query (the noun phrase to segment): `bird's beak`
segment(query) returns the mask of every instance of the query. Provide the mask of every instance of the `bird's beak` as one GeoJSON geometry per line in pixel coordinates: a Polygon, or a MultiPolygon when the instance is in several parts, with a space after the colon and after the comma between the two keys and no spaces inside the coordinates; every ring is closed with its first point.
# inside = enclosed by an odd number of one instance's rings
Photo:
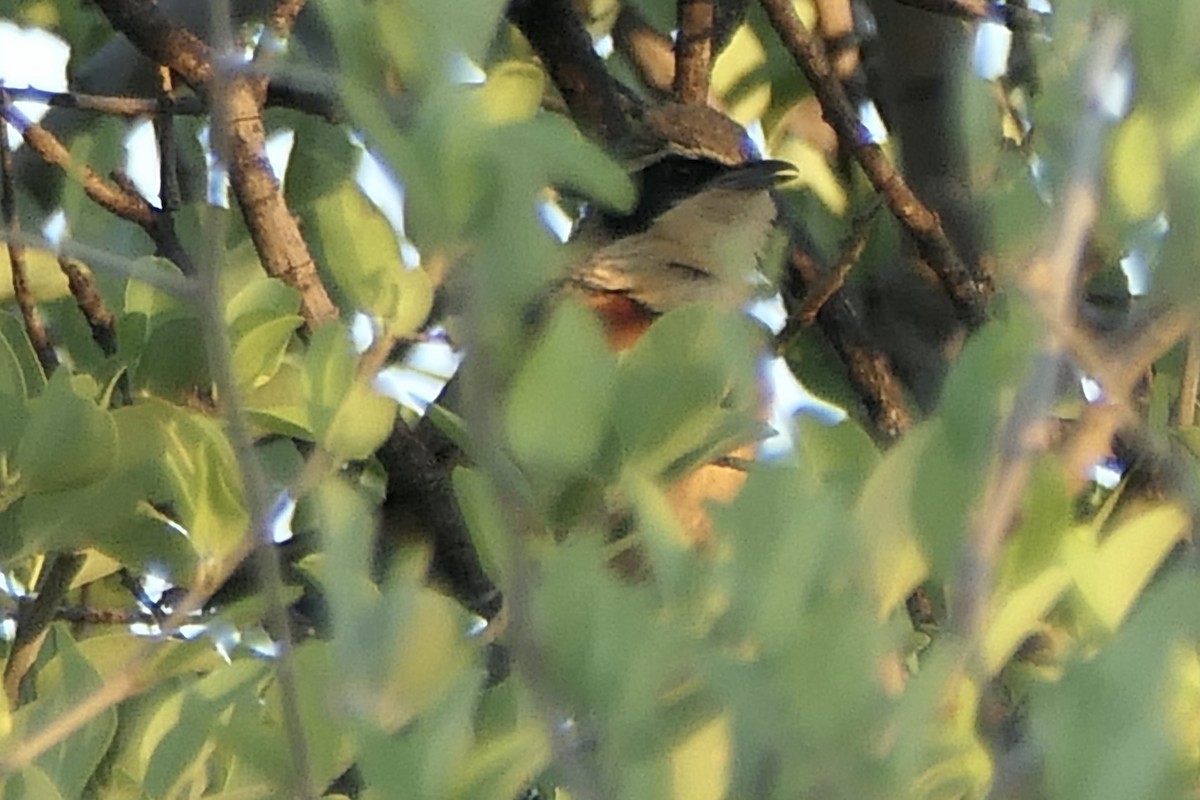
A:
{"type": "Polygon", "coordinates": [[[706,188],[724,188],[738,190],[770,189],[797,176],[798,170],[793,164],[780,160],[764,160],[751,162],[733,167],[713,180],[706,188]]]}

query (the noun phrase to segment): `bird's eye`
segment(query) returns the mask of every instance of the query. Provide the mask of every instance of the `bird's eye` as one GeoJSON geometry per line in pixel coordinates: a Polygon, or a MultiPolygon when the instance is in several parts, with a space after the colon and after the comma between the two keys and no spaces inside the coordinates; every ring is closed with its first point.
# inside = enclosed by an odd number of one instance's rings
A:
{"type": "Polygon", "coordinates": [[[710,280],[714,277],[709,272],[693,266],[679,262],[668,262],[667,266],[671,269],[679,271],[686,280],[693,281],[710,280]]]}

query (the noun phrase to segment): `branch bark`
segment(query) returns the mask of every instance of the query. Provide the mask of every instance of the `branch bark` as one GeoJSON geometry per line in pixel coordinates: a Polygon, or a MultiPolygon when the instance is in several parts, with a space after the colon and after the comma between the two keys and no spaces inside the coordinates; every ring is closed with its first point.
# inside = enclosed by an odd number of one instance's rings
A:
{"type": "Polygon", "coordinates": [[[921,256],[934,271],[954,304],[960,320],[972,329],[982,324],[986,316],[986,287],[977,282],[963,264],[941,225],[939,218],[912,190],[878,145],[871,142],[826,56],[821,42],[808,31],[788,0],[762,0],[762,5],[782,42],[806,77],[821,105],[824,117],[836,132],[843,148],[853,156],[873,186],[884,198],[893,214],[911,236],[921,256]]]}
{"type": "MultiPolygon", "coordinates": [[[[218,111],[216,125],[218,148],[228,163],[231,187],[242,209],[255,247],[266,271],[301,292],[301,314],[310,329],[338,317],[338,311],[326,291],[315,264],[265,155],[265,128],[261,117],[266,91],[266,78],[237,74],[221,84],[220,98],[211,95],[217,75],[212,49],[196,35],[168,20],[151,0],[98,0],[97,4],[115,29],[126,35],[145,55],[175,72],[218,111]]],[[[279,19],[290,19],[286,10],[279,19]]]]}
{"type": "Polygon", "coordinates": [[[713,49],[714,23],[714,0],[677,0],[677,17],[678,33],[675,43],[675,71],[673,83],[676,99],[682,103],[696,105],[707,105],[713,49]]]}

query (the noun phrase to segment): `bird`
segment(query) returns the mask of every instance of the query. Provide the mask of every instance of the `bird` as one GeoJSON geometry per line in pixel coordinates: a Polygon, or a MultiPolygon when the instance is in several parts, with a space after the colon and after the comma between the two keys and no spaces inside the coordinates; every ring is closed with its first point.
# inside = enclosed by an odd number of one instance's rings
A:
{"type": "MultiPolygon", "coordinates": [[[[666,142],[661,150],[642,158],[630,175],[639,189],[637,204],[627,214],[598,210],[583,218],[571,243],[583,254],[571,268],[563,291],[598,315],[612,349],[621,353],[633,348],[659,316],[690,303],[708,303],[725,310],[738,310],[752,299],[761,283],[761,269],[780,223],[780,210],[774,188],[795,173],[795,166],[781,160],[761,160],[742,128],[724,115],[708,107],[667,104],[650,121],[666,142]]],[[[708,503],[729,503],[739,492],[747,474],[740,464],[754,457],[754,445],[744,445],[718,460],[700,465],[670,483],[666,496],[689,543],[706,546],[714,537],[708,503]]],[[[761,397],[763,410],[769,399],[761,397]]]]}

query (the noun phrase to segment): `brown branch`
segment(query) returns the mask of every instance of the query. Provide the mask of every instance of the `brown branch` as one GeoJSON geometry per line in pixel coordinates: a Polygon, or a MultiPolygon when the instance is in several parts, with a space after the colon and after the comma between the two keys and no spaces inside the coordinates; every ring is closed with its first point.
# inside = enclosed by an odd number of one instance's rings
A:
{"type": "Polygon", "coordinates": [[[115,355],[117,347],[115,328],[115,317],[106,305],[97,287],[90,271],[80,262],[65,256],[59,256],[58,261],[61,270],[67,278],[69,290],[89,326],[93,340],[106,355],[115,355]]]}
{"type": "MultiPolygon", "coordinates": [[[[136,624],[153,625],[156,621],[153,615],[143,612],[125,609],[100,608],[85,606],[70,606],[57,608],[54,612],[52,620],[91,625],[115,625],[126,626],[136,624]]],[[[15,620],[19,618],[19,611],[17,615],[6,614],[4,618],[15,620]]]]}
{"type": "Polygon", "coordinates": [[[60,168],[70,178],[80,184],[89,198],[111,213],[142,228],[155,244],[157,254],[172,261],[187,275],[194,274],[194,265],[175,233],[169,218],[164,218],[161,212],[140,196],[128,180],[115,175],[110,183],[88,166],[77,164],[67,149],[53,134],[30,120],[16,108],[7,106],[0,109],[0,115],[19,130],[28,146],[46,162],[60,168]]]}
{"type": "MultiPolygon", "coordinates": [[[[848,381],[862,403],[874,438],[883,445],[894,443],[911,427],[913,421],[901,384],[894,374],[888,358],[874,344],[866,331],[860,310],[844,288],[838,288],[821,306],[815,318],[826,338],[837,353],[845,369],[848,381]]],[[[803,247],[793,245],[789,255],[790,271],[806,286],[819,286],[826,278],[826,272],[803,247]]]]}
{"type": "MultiPolygon", "coordinates": [[[[159,156],[159,184],[160,206],[162,215],[172,217],[173,228],[173,214],[181,204],[181,197],[178,172],[178,151],[173,115],[160,110],[154,115],[153,122],[155,138],[159,156]]],[[[160,90],[163,98],[169,98],[173,89],[173,83],[170,71],[160,66],[159,70],[161,82],[160,90]]]]}
{"type": "MultiPolygon", "coordinates": [[[[17,215],[14,181],[14,167],[7,127],[0,128],[0,211],[7,234],[6,245],[9,259],[14,297],[19,308],[27,335],[43,370],[48,376],[58,365],[58,360],[28,281],[27,264],[24,245],[20,242],[20,223],[17,215]]],[[[11,105],[11,100],[7,92],[0,86],[0,104],[7,110],[11,105]]]]}
{"type": "Polygon", "coordinates": [[[591,39],[570,0],[513,0],[507,12],[510,20],[524,35],[542,60],[553,82],[563,97],[574,121],[586,135],[616,154],[624,154],[637,149],[635,128],[630,115],[638,112],[639,106],[631,95],[623,94],[592,46],[591,39]]]}
{"type": "Polygon", "coordinates": [[[141,197],[123,190],[114,183],[110,183],[88,166],[77,164],[65,146],[52,134],[30,120],[16,108],[6,107],[2,111],[5,120],[16,127],[32,150],[48,163],[58,167],[71,178],[80,184],[89,198],[110,212],[147,230],[153,228],[155,209],[141,197]]]}
{"type": "Polygon", "coordinates": [[[1060,214],[1049,244],[1029,268],[1025,280],[1026,292],[1045,324],[1045,336],[1031,366],[1031,375],[1021,387],[995,444],[994,462],[961,554],[953,588],[951,625],[954,633],[971,646],[967,652],[974,661],[973,667],[982,671],[981,641],[993,588],[995,565],[1026,490],[1036,457],[1050,444],[1045,432],[1055,398],[1059,375],[1067,344],[1061,332],[1073,328],[1075,313],[1074,294],[1081,257],[1099,209],[1098,188],[1103,157],[1103,140],[1108,121],[1098,110],[1102,106],[1095,94],[1116,68],[1125,39],[1125,24],[1112,17],[1097,22],[1085,75],[1089,114],[1077,123],[1071,178],[1063,197],[1060,214]]]}
{"type": "Polygon", "coordinates": [[[679,102],[692,105],[706,105],[708,100],[711,66],[713,55],[714,17],[714,0],[677,0],[677,15],[678,33],[675,44],[675,70],[673,84],[675,96],[679,102]]]}
{"type": "MultiPolygon", "coordinates": [[[[54,92],[32,87],[9,87],[13,100],[43,103],[52,107],[94,112],[129,117],[141,117],[168,114],[172,116],[201,116],[209,114],[208,105],[195,95],[159,98],[98,95],[72,91],[54,92]]],[[[302,84],[296,81],[296,72],[294,68],[286,75],[273,76],[267,90],[266,106],[291,109],[319,116],[333,123],[343,122],[345,115],[339,100],[332,92],[332,87],[317,85],[329,83],[325,75],[315,75],[302,84]]]]}
{"type": "Polygon", "coordinates": [[[25,679],[36,660],[42,643],[59,607],[66,596],[72,582],[84,563],[84,556],[77,554],[52,554],[47,557],[45,569],[38,583],[36,598],[22,606],[18,615],[17,630],[4,670],[4,690],[10,704],[15,707],[21,704],[26,694],[25,679]]]}
{"type": "Polygon", "coordinates": [[[850,270],[861,257],[869,240],[875,218],[881,206],[877,199],[867,211],[854,219],[849,237],[844,245],[841,257],[835,267],[816,284],[808,284],[803,303],[797,316],[799,323],[803,326],[811,325],[815,320],[820,310],[837,291],[841,289],[850,270]]]}
{"type": "Polygon", "coordinates": [[[878,145],[870,142],[854,108],[826,57],[822,43],[809,32],[797,15],[789,0],[760,0],[782,42],[806,77],[822,107],[823,115],[836,132],[844,150],[852,154],[874,187],[884,198],[893,214],[911,236],[921,256],[937,275],[955,306],[960,319],[971,328],[979,326],[986,317],[986,287],[977,282],[963,264],[944,231],[938,216],[917,197],[878,145]]]}
{"type": "MultiPolygon", "coordinates": [[[[175,72],[214,107],[217,150],[228,163],[231,187],[240,205],[257,252],[267,272],[301,292],[301,314],[310,329],[338,317],[338,311],[326,291],[295,218],[285,200],[265,154],[265,131],[261,111],[266,98],[266,77],[237,74],[222,82],[220,92],[214,92],[214,81],[217,77],[212,49],[191,32],[170,22],[151,0],[98,0],[97,4],[115,29],[126,35],[145,55],[175,72]]],[[[293,3],[288,2],[277,18],[285,26],[293,3]]]]}

